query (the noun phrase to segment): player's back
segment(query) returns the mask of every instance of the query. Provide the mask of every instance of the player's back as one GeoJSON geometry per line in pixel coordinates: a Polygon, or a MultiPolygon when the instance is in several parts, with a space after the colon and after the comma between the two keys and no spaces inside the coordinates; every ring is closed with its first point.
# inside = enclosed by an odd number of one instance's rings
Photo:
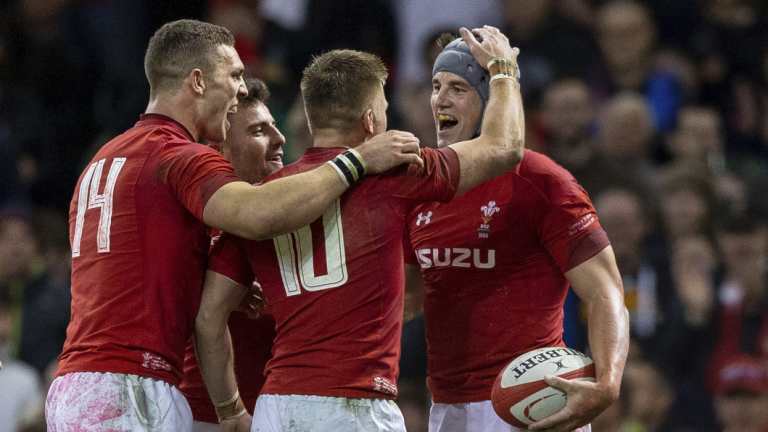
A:
{"type": "Polygon", "coordinates": [[[489,400],[492,382],[499,370],[516,355],[533,348],[562,344],[562,305],[569,286],[564,274],[581,254],[595,254],[595,248],[578,249],[579,241],[600,227],[587,194],[567,171],[542,154],[527,150],[524,159],[516,169],[480,185],[448,203],[431,203],[419,205],[410,215],[408,236],[414,255],[407,257],[421,267],[425,288],[424,306],[428,343],[429,382],[435,401],[449,403],[489,400]]]}
{"type": "Polygon", "coordinates": [[[191,135],[178,123],[164,116],[146,114],[135,126],[103,146],[84,170],[76,186],[70,208],[70,237],[72,248],[72,314],[58,374],[85,371],[127,373],[158,378],[174,383],[178,380],[184,345],[190,333],[199,303],[208,245],[207,229],[201,221],[204,206],[211,194],[224,184],[236,180],[229,165],[215,152],[192,141],[191,135]]]}
{"type": "MultiPolygon", "coordinates": [[[[458,181],[458,159],[451,149],[438,152],[428,150],[424,156],[426,168],[422,170],[414,167],[398,169],[386,175],[369,177],[353,187],[331,206],[321,219],[292,233],[282,235],[268,241],[246,243],[252,271],[256,274],[276,323],[277,334],[274,343],[273,356],[267,365],[267,378],[262,393],[375,398],[393,398],[396,394],[397,367],[403,308],[403,262],[402,239],[406,214],[420,201],[450,199],[455,192],[458,181]]],[[[331,159],[343,149],[312,148],[296,163],[281,170],[273,178],[308,170],[331,159]]]]}

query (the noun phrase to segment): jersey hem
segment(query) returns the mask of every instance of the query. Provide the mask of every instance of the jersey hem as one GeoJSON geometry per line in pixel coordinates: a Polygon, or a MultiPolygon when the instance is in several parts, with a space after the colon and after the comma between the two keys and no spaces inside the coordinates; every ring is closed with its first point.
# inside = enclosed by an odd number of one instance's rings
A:
{"type": "Polygon", "coordinates": [[[461,396],[457,397],[454,393],[453,397],[447,396],[438,392],[433,392],[432,399],[433,403],[450,404],[470,403],[486,401],[491,399],[490,392],[476,393],[470,393],[465,396],[461,396]]]}
{"type": "Polygon", "coordinates": [[[104,366],[102,365],[99,366],[95,365],[103,362],[95,361],[79,361],[79,366],[70,366],[64,365],[59,367],[55,375],[57,377],[72,373],[85,372],[108,373],[125,374],[136,375],[141,377],[155,379],[163,381],[177,388],[180,381],[181,377],[176,375],[172,372],[154,371],[128,364],[104,366]]]}
{"type": "Polygon", "coordinates": [[[330,390],[323,390],[323,391],[303,389],[294,388],[290,389],[275,389],[265,386],[260,395],[264,395],[268,394],[286,396],[313,396],[330,397],[351,398],[374,399],[378,399],[395,400],[397,396],[378,392],[361,390],[340,390],[336,391],[330,390]]]}

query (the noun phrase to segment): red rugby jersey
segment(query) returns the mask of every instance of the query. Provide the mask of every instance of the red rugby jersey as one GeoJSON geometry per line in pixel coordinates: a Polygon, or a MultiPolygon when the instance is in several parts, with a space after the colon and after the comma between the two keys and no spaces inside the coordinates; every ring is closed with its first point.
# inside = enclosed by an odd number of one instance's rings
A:
{"type": "MultiPolygon", "coordinates": [[[[267,365],[263,394],[298,394],[346,397],[393,398],[397,395],[397,381],[403,309],[403,238],[406,217],[418,202],[451,199],[457,190],[459,173],[458,158],[452,149],[436,150],[424,149],[425,168],[401,167],[383,175],[369,177],[353,187],[331,206],[322,218],[299,230],[263,242],[247,242],[225,235],[215,247],[208,268],[243,284],[249,284],[256,273],[276,325],[273,356],[267,365]],[[241,260],[230,259],[226,250],[239,249],[245,252],[241,260]]],[[[344,149],[311,148],[298,162],[283,169],[270,178],[280,177],[308,170],[331,159],[344,149]]]]}
{"type": "Polygon", "coordinates": [[[420,266],[425,286],[425,314],[428,349],[428,382],[434,401],[442,403],[463,403],[490,399],[491,387],[498,372],[517,355],[538,347],[563,345],[563,305],[569,284],[564,273],[598,253],[609,244],[587,194],[567,171],[542,154],[527,150],[524,159],[515,170],[487,182],[446,204],[431,203],[418,206],[408,217],[409,261],[420,266]]]}
{"type": "Polygon", "coordinates": [[[97,152],[79,179],[71,202],[69,220],[72,251],[72,286],[71,317],[57,375],[82,371],[125,373],[160,379],[176,385],[180,377],[185,345],[191,334],[199,304],[209,242],[202,218],[204,207],[211,195],[226,183],[238,180],[228,162],[212,149],[192,141],[192,137],[182,125],[165,116],[150,114],[142,116],[135,126],[107,143],[97,152]]]}

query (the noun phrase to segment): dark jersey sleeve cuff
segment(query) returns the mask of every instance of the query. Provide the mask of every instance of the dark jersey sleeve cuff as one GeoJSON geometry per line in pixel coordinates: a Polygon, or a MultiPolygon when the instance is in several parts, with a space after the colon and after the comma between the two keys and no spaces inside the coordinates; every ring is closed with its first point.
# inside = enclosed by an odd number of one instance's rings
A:
{"type": "Polygon", "coordinates": [[[574,268],[590,259],[611,244],[606,232],[602,227],[598,227],[575,242],[574,242],[565,272],[569,271],[574,268]]]}

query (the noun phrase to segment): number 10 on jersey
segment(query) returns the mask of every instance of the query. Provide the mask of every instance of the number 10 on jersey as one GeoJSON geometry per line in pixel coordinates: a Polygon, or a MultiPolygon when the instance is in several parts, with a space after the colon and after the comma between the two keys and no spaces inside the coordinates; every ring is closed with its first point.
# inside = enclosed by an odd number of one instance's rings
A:
{"type": "Polygon", "coordinates": [[[293,296],[301,294],[301,288],[307,291],[319,291],[338,287],[346,283],[348,278],[341,213],[340,201],[336,200],[317,223],[322,222],[324,258],[327,270],[325,274],[317,275],[315,268],[315,251],[312,230],[310,226],[305,226],[293,232],[276,237],[273,240],[283,283],[287,296],[293,296]]]}

